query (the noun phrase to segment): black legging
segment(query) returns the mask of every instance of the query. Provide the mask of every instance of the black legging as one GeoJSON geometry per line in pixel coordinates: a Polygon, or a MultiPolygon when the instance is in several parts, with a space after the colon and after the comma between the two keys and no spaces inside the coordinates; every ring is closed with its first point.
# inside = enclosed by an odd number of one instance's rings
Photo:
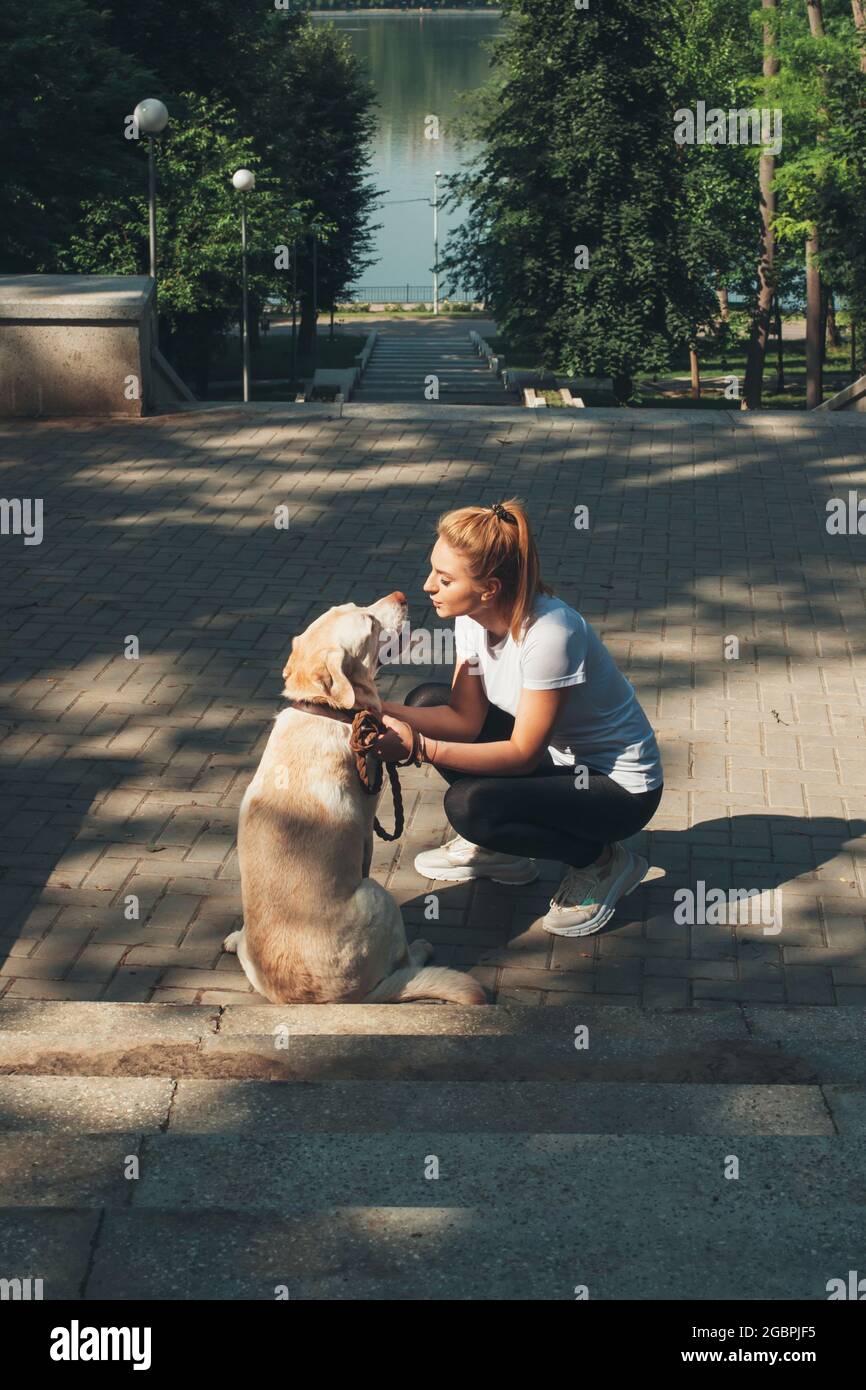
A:
{"type": "MultiPolygon", "coordinates": [[[[486,775],[436,768],[450,785],[443,800],[447,818],[457,832],[476,845],[503,853],[554,860],[580,869],[598,859],[604,845],[633,836],[649,822],[661,800],[663,788],[633,794],[606,775],[588,769],[588,786],[576,789],[574,768],[555,765],[548,750],[532,772],[518,776],[486,775]]],[[[509,740],[515,723],[513,717],[491,703],[476,742],[509,740]]],[[[445,684],[429,683],[414,688],[403,702],[410,707],[430,707],[448,704],[451,691],[445,684]]]]}

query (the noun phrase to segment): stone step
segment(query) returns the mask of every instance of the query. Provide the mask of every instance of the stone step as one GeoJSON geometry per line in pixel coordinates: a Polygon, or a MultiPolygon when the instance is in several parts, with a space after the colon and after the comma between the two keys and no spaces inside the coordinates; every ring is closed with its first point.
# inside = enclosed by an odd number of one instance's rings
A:
{"type": "Polygon", "coordinates": [[[500,379],[490,374],[436,369],[435,364],[426,364],[416,370],[402,366],[392,372],[373,370],[363,376],[362,382],[373,381],[387,382],[395,384],[401,381],[424,383],[426,376],[435,375],[444,381],[477,385],[488,385],[500,391],[504,390],[500,379]]]}
{"type": "Polygon", "coordinates": [[[398,358],[402,356],[420,356],[424,354],[434,357],[454,356],[468,362],[485,365],[487,360],[472,352],[469,346],[459,341],[452,341],[424,339],[419,339],[410,343],[378,343],[371,355],[372,359],[385,358],[398,358]]]}
{"type": "Polygon", "coordinates": [[[382,387],[424,390],[428,383],[427,378],[432,375],[437,377],[440,390],[449,390],[453,392],[480,391],[494,395],[504,395],[505,391],[500,380],[456,374],[437,373],[431,370],[431,372],[415,373],[403,371],[390,375],[375,373],[365,377],[361,389],[382,387]]]}
{"type": "MultiPolygon", "coordinates": [[[[508,397],[500,381],[489,383],[483,379],[475,380],[464,378],[446,378],[439,376],[438,383],[440,392],[447,392],[452,395],[481,394],[487,397],[508,397]]],[[[399,390],[423,393],[429,384],[426,379],[426,374],[417,376],[405,374],[391,379],[379,377],[373,377],[366,381],[357,389],[370,391],[383,390],[399,390]]]]}
{"type": "MultiPolygon", "coordinates": [[[[518,1186],[498,1192],[492,1206],[460,1205],[443,1191],[444,1180],[416,1180],[410,1205],[363,1205],[347,1190],[331,1208],[309,1212],[202,1209],[194,1202],[184,1211],[155,1206],[97,1209],[19,1208],[0,1213],[0,1238],[6,1274],[45,1272],[45,1298],[101,1300],[249,1299],[418,1301],[445,1300],[574,1300],[582,1286],[591,1300],[826,1300],[830,1278],[846,1279],[862,1253],[863,1209],[840,1201],[832,1191],[832,1167],[825,1183],[804,1154],[808,1176],[782,1175],[767,1167],[754,1168],[752,1152],[741,1154],[740,1180],[722,1178],[724,1155],[717,1146],[699,1184],[685,1184],[692,1152],[668,1151],[669,1170],[652,1169],[656,1188],[640,1174],[644,1151],[627,1155],[636,1166],[627,1171],[611,1157],[623,1149],[609,1144],[588,1167],[566,1154],[543,1193],[533,1184],[534,1206],[517,1200],[524,1174],[511,1174],[518,1186]]],[[[450,1172],[448,1154],[440,1153],[440,1173],[450,1172]]],[[[410,1158],[416,1175],[423,1171],[417,1151],[410,1158]]],[[[246,1170],[247,1182],[254,1181],[255,1158],[246,1170]]]]}
{"type": "Polygon", "coordinates": [[[493,1133],[713,1135],[739,1136],[863,1134],[866,1130],[866,1086],[748,1085],[557,1081],[327,1081],[310,1083],[123,1077],[0,1077],[0,1106],[6,1135],[48,1132],[65,1136],[122,1133],[169,1133],[175,1136],[253,1134],[275,1137],[314,1133],[493,1133]]]}
{"type": "Polygon", "coordinates": [[[461,342],[453,342],[438,340],[434,342],[426,340],[409,343],[385,343],[377,344],[371,356],[371,360],[387,359],[398,360],[405,357],[420,357],[425,355],[435,357],[458,357],[464,361],[483,364],[486,360],[480,358],[461,342]]]}
{"type": "Polygon", "coordinates": [[[362,403],[372,403],[377,401],[409,404],[415,402],[432,407],[439,405],[477,405],[507,408],[511,403],[507,400],[494,399],[480,392],[462,391],[441,391],[438,399],[427,400],[417,388],[394,388],[390,390],[383,387],[352,395],[353,400],[362,403]]]}
{"type": "Polygon", "coordinates": [[[371,358],[367,370],[378,368],[388,369],[398,367],[408,362],[413,364],[432,363],[441,363],[446,366],[467,370],[475,370],[482,371],[490,375],[494,375],[486,365],[477,358],[466,358],[456,353],[452,354],[437,352],[402,353],[381,356],[374,354],[371,358]]]}
{"type": "Polygon", "coordinates": [[[277,1285],[287,1285],[290,1297],[574,1298],[576,1286],[587,1285],[591,1298],[826,1298],[827,1283],[858,1267],[866,1203],[866,1152],[860,1137],[702,1137],[469,1134],[459,1133],[263,1135],[252,1123],[243,1134],[185,1137],[170,1134],[78,1136],[13,1135],[0,1139],[0,1242],[6,1272],[47,1270],[54,1281],[45,1296],[60,1297],[61,1277],[76,1274],[87,1298],[221,1297],[273,1297],[277,1285]]]}
{"type": "Polygon", "coordinates": [[[494,373],[476,364],[463,364],[441,359],[419,358],[416,362],[401,358],[392,364],[382,363],[372,360],[364,375],[377,372],[381,375],[399,375],[411,371],[422,374],[427,367],[431,370],[436,366],[440,371],[453,376],[471,375],[495,381],[498,379],[494,373]]]}
{"type": "Polygon", "coordinates": [[[380,369],[379,367],[371,368],[364,374],[363,380],[378,380],[398,381],[402,379],[423,381],[428,375],[438,375],[440,379],[458,382],[489,382],[503,390],[501,380],[489,373],[445,367],[440,364],[426,362],[416,367],[403,363],[391,370],[380,369]]]}
{"type": "Polygon", "coordinates": [[[495,383],[501,388],[501,380],[491,373],[470,368],[465,370],[444,364],[426,362],[416,365],[403,363],[397,364],[391,369],[380,368],[379,364],[370,367],[364,375],[364,380],[377,377],[398,379],[402,377],[423,379],[426,375],[437,374],[444,378],[454,380],[474,380],[495,383]]]}
{"type": "Polygon", "coordinates": [[[475,376],[468,374],[438,373],[432,370],[415,372],[402,370],[393,374],[375,373],[371,375],[365,375],[358,389],[369,387],[416,387],[422,390],[427,383],[426,378],[431,375],[439,377],[440,389],[483,391],[490,394],[505,395],[506,393],[501,380],[480,374],[475,376]]]}
{"type": "Polygon", "coordinates": [[[313,1211],[342,1205],[423,1207],[454,1206],[541,1205],[554,1194],[561,1208],[584,1199],[656,1203],[676,1193],[681,1210],[713,1191],[733,1190],[744,1205],[776,1207],[791,1219],[799,1209],[848,1211],[866,1220],[866,1150],[862,1135],[719,1135],[475,1133],[429,1130],[382,1133],[273,1132],[253,1114],[229,1133],[197,1134],[124,1132],[62,1135],[37,1131],[0,1135],[0,1207],[128,1207],[170,1210],[313,1211]],[[724,1180],[723,1169],[727,1156],[736,1157],[743,1181],[724,1180]],[[424,1179],[427,1157],[438,1159],[439,1180],[424,1179]],[[138,1177],[127,1177],[132,1156],[138,1157],[138,1177]]]}
{"type": "Polygon", "coordinates": [[[8,1275],[46,1274],[46,1299],[266,1298],[284,1287],[292,1299],[572,1299],[583,1284],[592,1298],[827,1298],[827,1280],[846,1277],[861,1246],[866,1198],[866,1096],[862,1009],[750,1007],[665,1011],[587,1004],[577,1008],[402,1006],[213,1006],[49,1003],[3,1000],[0,1005],[0,1243],[8,1275]]]}
{"type": "Polygon", "coordinates": [[[393,361],[422,361],[426,359],[433,361],[458,361],[466,366],[480,367],[489,372],[486,361],[460,347],[449,347],[437,342],[435,347],[426,343],[418,343],[419,346],[408,349],[404,347],[387,347],[370,355],[370,361],[384,361],[389,364],[393,361]]]}
{"type": "Polygon", "coordinates": [[[471,343],[469,330],[453,324],[446,325],[426,323],[417,325],[410,331],[406,325],[396,329],[385,327],[378,331],[377,346],[386,343],[407,343],[418,340],[431,341],[451,341],[458,342],[468,347],[471,343]]]}
{"type": "Polygon", "coordinates": [[[383,404],[406,405],[416,404],[431,408],[450,406],[481,407],[500,409],[512,409],[519,403],[506,399],[491,401],[490,397],[485,396],[478,392],[443,392],[437,400],[426,400],[418,394],[417,390],[409,391],[396,389],[390,390],[384,388],[374,391],[353,393],[352,402],[363,405],[383,404]]]}
{"type": "Polygon", "coordinates": [[[425,365],[440,365],[441,369],[459,373],[471,373],[496,379],[496,375],[477,359],[463,361],[454,356],[445,356],[438,354],[419,354],[415,356],[400,354],[389,360],[372,357],[366,370],[368,372],[378,370],[390,372],[403,370],[408,366],[420,371],[425,365]]]}
{"type": "Polygon", "coordinates": [[[499,1005],[471,1008],[436,1005],[212,1006],[44,1002],[6,999],[0,1001],[0,1074],[311,1081],[597,1081],[749,1085],[856,1085],[866,1083],[866,1012],[856,1006],[787,1008],[764,1005],[655,1011],[598,1004],[544,1008],[499,1005]]]}
{"type": "Polygon", "coordinates": [[[421,402],[432,405],[445,403],[471,405],[503,404],[509,406],[516,404],[507,397],[500,381],[473,351],[465,333],[442,335],[434,331],[409,337],[384,333],[378,337],[364,374],[353,394],[353,400],[368,404],[385,404],[399,402],[421,402]],[[439,377],[440,391],[438,401],[424,402],[425,378],[431,375],[439,377]]]}
{"type": "Polygon", "coordinates": [[[438,362],[463,369],[483,371],[490,375],[494,375],[486,365],[476,357],[466,357],[457,353],[417,351],[412,353],[398,352],[391,354],[374,354],[371,358],[367,371],[377,367],[387,368],[398,367],[407,362],[415,363],[438,362]]]}

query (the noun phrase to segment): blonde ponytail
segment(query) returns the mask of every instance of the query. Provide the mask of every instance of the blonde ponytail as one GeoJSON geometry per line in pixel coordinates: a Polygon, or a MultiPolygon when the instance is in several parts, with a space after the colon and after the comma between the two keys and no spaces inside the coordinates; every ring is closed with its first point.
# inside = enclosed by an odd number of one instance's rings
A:
{"type": "Polygon", "coordinates": [[[553,595],[553,589],[542,580],[538,553],[527,514],[520,499],[512,498],[489,507],[465,507],[443,514],[437,524],[437,533],[450,546],[464,557],[474,580],[481,581],[497,578],[501,583],[503,604],[511,609],[510,634],[515,642],[520,641],[538,595],[553,595]]]}

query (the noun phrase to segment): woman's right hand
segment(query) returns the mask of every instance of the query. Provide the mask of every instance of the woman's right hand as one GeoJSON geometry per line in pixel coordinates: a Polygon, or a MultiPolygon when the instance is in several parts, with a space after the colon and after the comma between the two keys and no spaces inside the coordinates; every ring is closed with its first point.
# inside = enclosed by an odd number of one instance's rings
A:
{"type": "Polygon", "coordinates": [[[383,721],[386,727],[386,732],[380,734],[371,750],[384,761],[391,762],[401,761],[410,756],[413,749],[413,732],[410,726],[403,721],[387,716],[383,721]]]}

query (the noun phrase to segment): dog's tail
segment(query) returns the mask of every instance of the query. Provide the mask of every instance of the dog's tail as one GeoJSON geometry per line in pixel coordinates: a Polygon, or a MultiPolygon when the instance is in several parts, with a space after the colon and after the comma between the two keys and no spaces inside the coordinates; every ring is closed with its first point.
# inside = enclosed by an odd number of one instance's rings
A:
{"type": "Polygon", "coordinates": [[[470,974],[445,967],[421,967],[409,966],[397,970],[378,984],[362,1002],[369,1003],[438,1000],[455,1004],[472,1005],[487,1004],[487,997],[482,987],[470,974]]]}

